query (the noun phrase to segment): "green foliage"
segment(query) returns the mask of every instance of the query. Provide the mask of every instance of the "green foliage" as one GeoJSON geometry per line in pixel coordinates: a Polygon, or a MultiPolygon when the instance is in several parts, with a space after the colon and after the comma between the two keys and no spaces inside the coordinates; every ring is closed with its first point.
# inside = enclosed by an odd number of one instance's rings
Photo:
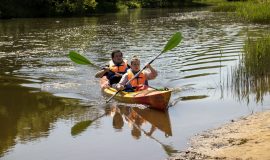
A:
{"type": "Polygon", "coordinates": [[[72,0],[49,0],[50,6],[50,13],[51,15],[62,16],[86,15],[93,12],[94,11],[97,4],[95,0],[76,0],[78,1],[72,0]]]}
{"type": "Polygon", "coordinates": [[[38,17],[61,16],[81,16],[90,15],[96,13],[102,13],[115,12],[129,8],[152,7],[158,8],[159,7],[177,7],[187,3],[188,2],[192,2],[192,0],[133,0],[1,0],[0,7],[0,18],[25,17],[38,17]]]}
{"type": "Polygon", "coordinates": [[[24,17],[38,17],[59,16],[71,16],[84,15],[88,15],[91,13],[93,13],[96,7],[97,3],[95,0],[22,0],[24,1],[18,0],[3,0],[0,4],[0,18],[24,17]]]}
{"type": "Polygon", "coordinates": [[[95,8],[97,4],[98,3],[94,0],[85,0],[83,1],[84,7],[85,10],[90,9],[95,9],[95,8]]]}
{"type": "Polygon", "coordinates": [[[244,18],[245,20],[257,23],[270,23],[270,2],[259,3],[249,2],[245,2],[247,3],[242,3],[237,9],[237,13],[239,16],[244,18]]]}
{"type": "Polygon", "coordinates": [[[252,0],[254,1],[236,2],[224,2],[218,3],[218,5],[212,9],[212,11],[217,12],[236,12],[239,17],[246,21],[248,21],[256,23],[265,23],[269,24],[270,22],[270,1],[262,1],[256,0],[258,1],[252,0]]]}
{"type": "Polygon", "coordinates": [[[105,1],[101,0],[97,0],[97,3],[96,12],[106,13],[107,12],[117,12],[118,10],[117,4],[117,0],[105,1]]]}
{"type": "Polygon", "coordinates": [[[134,8],[140,8],[141,6],[141,4],[137,1],[128,1],[124,4],[129,8],[131,9],[134,8]]]}
{"type": "Polygon", "coordinates": [[[52,3],[54,3],[54,10],[56,14],[61,15],[68,14],[68,15],[74,12],[75,12],[76,7],[72,2],[71,4],[68,0],[66,1],[61,2],[63,3],[56,2],[58,1],[52,3]]]}
{"type": "Polygon", "coordinates": [[[231,3],[221,3],[217,6],[211,9],[213,10],[210,11],[217,12],[235,12],[237,9],[237,7],[239,3],[238,2],[235,2],[231,3]]]}

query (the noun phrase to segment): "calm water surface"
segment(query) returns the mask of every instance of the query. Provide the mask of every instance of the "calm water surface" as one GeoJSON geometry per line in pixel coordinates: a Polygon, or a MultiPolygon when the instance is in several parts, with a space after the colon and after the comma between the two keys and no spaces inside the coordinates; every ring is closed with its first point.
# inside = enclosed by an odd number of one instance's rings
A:
{"type": "Polygon", "coordinates": [[[269,88],[264,88],[264,93],[254,86],[242,86],[236,83],[237,70],[242,58],[243,47],[248,33],[264,34],[269,31],[269,26],[254,25],[239,23],[221,14],[199,11],[186,12],[178,10],[133,10],[129,12],[103,15],[89,18],[37,19],[22,19],[0,20],[0,155],[0,159],[7,160],[22,159],[26,160],[47,159],[90,159],[103,160],[108,159],[127,160],[153,160],[164,159],[188,146],[188,138],[205,130],[216,127],[242,116],[270,109],[269,88]],[[163,112],[147,109],[141,105],[131,105],[121,104],[115,101],[105,105],[105,98],[100,91],[99,80],[93,77],[98,68],[76,65],[67,58],[69,50],[75,50],[86,56],[94,63],[100,66],[105,65],[110,58],[110,52],[114,49],[119,49],[123,51],[127,60],[135,54],[142,58],[142,64],[147,63],[161,51],[169,38],[176,31],[182,32],[184,39],[180,46],[163,55],[152,64],[159,71],[159,75],[155,80],[151,81],[151,85],[158,87],[162,86],[172,88],[173,92],[168,112],[163,112]],[[241,90],[250,91],[242,94],[241,90]]]}

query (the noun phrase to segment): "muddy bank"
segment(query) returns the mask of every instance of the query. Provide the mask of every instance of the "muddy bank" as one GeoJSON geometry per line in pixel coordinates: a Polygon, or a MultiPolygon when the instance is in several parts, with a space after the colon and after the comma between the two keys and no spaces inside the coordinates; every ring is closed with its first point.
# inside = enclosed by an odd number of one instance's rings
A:
{"type": "Polygon", "coordinates": [[[188,149],[177,154],[170,158],[170,160],[198,159],[226,159],[249,160],[270,159],[270,111],[264,111],[266,112],[258,113],[254,114],[247,117],[243,117],[236,121],[232,121],[232,122],[221,127],[210,131],[205,132],[197,136],[193,137],[190,141],[191,145],[188,149]]]}

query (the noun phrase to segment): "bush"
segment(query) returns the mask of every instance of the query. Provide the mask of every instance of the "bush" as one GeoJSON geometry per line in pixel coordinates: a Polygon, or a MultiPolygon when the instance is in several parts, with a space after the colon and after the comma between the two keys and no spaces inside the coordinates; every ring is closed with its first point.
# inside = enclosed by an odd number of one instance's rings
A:
{"type": "Polygon", "coordinates": [[[133,1],[129,1],[125,4],[129,7],[128,8],[132,9],[133,8],[140,8],[141,6],[141,4],[137,2],[133,1]]]}

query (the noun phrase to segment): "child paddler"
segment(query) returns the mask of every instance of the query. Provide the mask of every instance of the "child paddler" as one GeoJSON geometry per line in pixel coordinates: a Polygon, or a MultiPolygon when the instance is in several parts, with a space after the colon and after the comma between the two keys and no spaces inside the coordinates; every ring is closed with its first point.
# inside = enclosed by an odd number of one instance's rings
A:
{"type": "Polygon", "coordinates": [[[129,84],[125,86],[125,84],[135,76],[140,70],[140,61],[138,57],[136,56],[134,56],[131,60],[130,67],[127,71],[122,77],[119,83],[111,85],[116,89],[119,90],[123,90],[129,92],[137,91],[147,89],[148,87],[148,80],[151,80],[156,78],[157,76],[157,71],[149,64],[146,65],[146,69],[144,70],[134,79],[129,84]]]}

